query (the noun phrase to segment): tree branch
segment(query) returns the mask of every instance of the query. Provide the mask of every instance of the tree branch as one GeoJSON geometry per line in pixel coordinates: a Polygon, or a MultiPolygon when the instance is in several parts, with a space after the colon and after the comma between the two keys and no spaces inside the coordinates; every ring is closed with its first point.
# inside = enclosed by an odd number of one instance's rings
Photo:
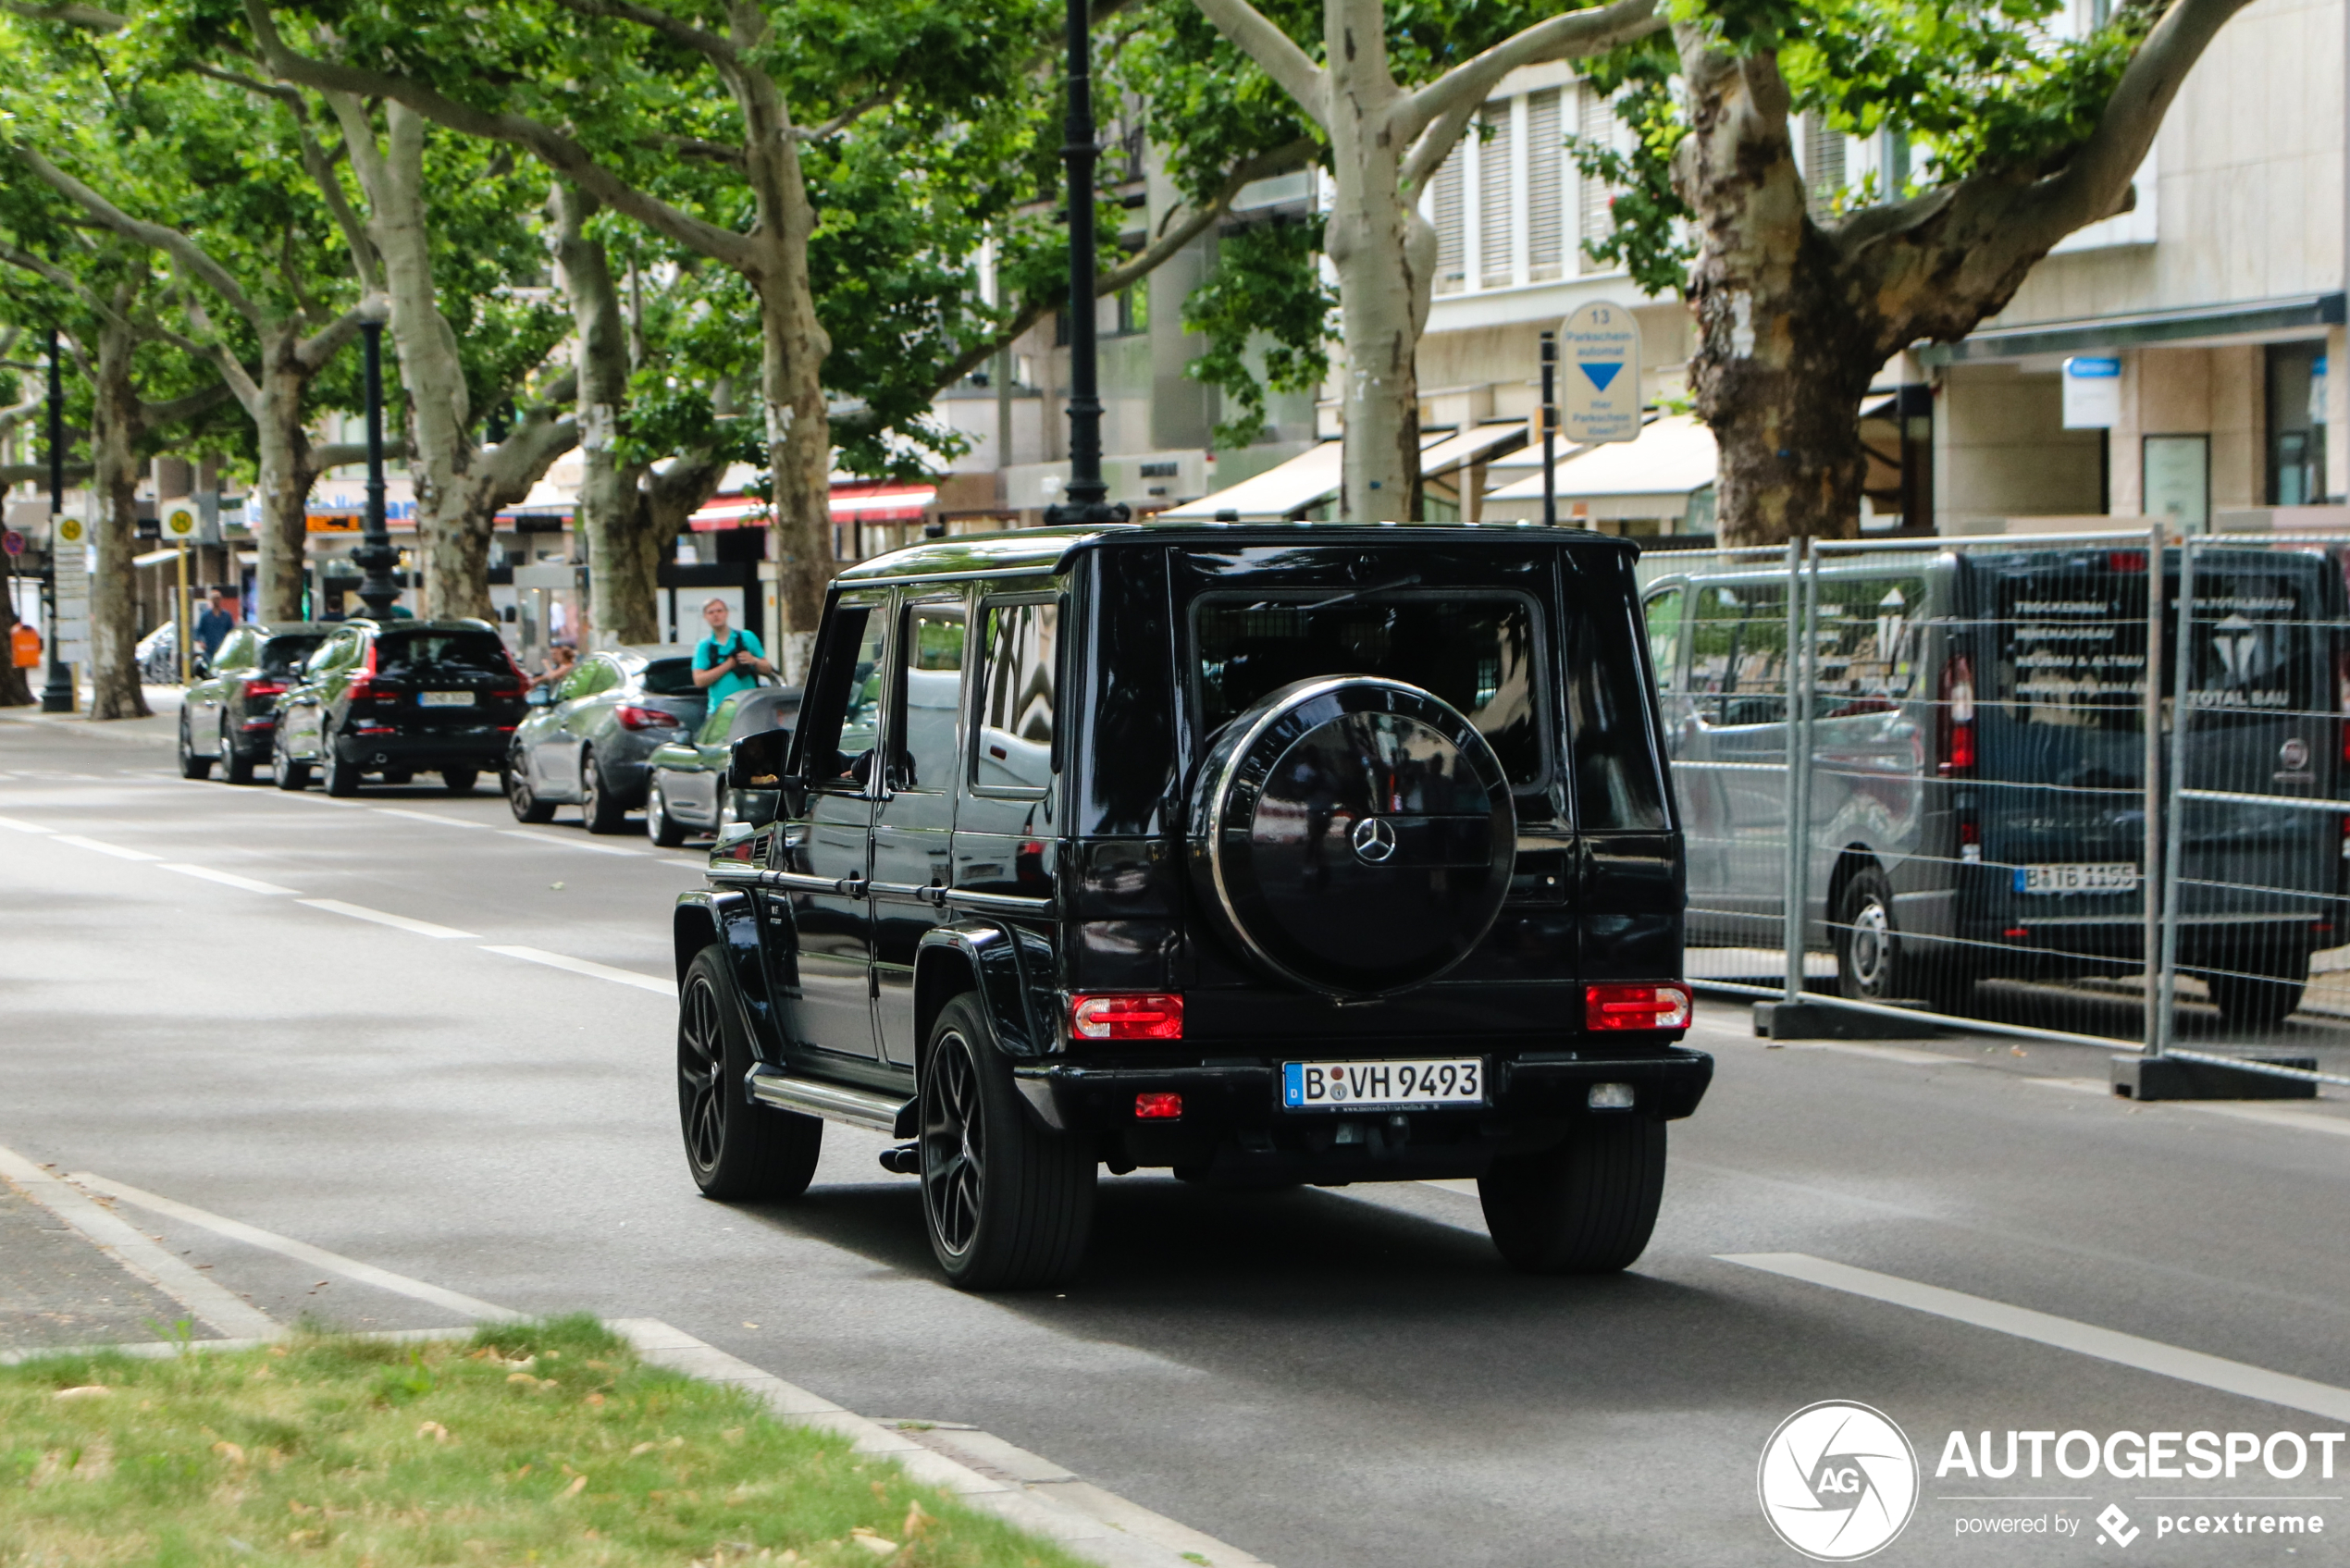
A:
{"type": "Polygon", "coordinates": [[[1317,124],[1328,127],[1327,74],[1287,33],[1245,0],[1194,0],[1201,11],[1231,43],[1256,63],[1317,124]]]}
{"type": "Polygon", "coordinates": [[[140,401],[139,419],[143,431],[192,418],[208,412],[231,396],[231,389],[226,381],[222,380],[198,391],[161,402],[140,401]]]}
{"type": "MultiPolygon", "coordinates": [[[[359,464],[367,461],[370,452],[365,442],[340,442],[323,444],[311,449],[310,454],[313,464],[322,474],[331,469],[359,464]]],[[[388,435],[383,443],[383,452],[388,461],[404,460],[408,454],[404,438],[388,435]]]]}
{"type": "Polygon", "coordinates": [[[51,21],[94,31],[118,31],[130,25],[130,17],[89,5],[68,3],[44,5],[30,3],[26,0],[0,0],[7,11],[31,19],[51,21]]]}
{"type": "MultiPolygon", "coordinates": [[[[130,329],[130,323],[118,313],[102,298],[66,272],[15,246],[0,241],[0,261],[31,273],[78,296],[108,325],[127,330],[130,329]]],[[[68,333],[64,337],[69,350],[87,371],[86,362],[81,359],[81,349],[68,333]]]]}
{"type": "Polygon", "coordinates": [[[1407,204],[1415,201],[1425,183],[1440,170],[1448,155],[1460,142],[1469,123],[1481,107],[1484,100],[1481,94],[1465,94],[1437,117],[1411,145],[1399,172],[1399,188],[1407,204]]]}
{"type": "Polygon", "coordinates": [[[1655,0],[1616,0],[1613,5],[1556,16],[1528,28],[1450,70],[1400,101],[1391,125],[1398,141],[1408,142],[1465,98],[1472,106],[1481,104],[1502,77],[1520,66],[1596,54],[1664,28],[1666,19],[1658,14],[1655,0]]]}
{"type": "MultiPolygon", "coordinates": [[[[35,464],[0,464],[0,489],[11,488],[19,484],[46,482],[50,472],[48,464],[44,462],[35,464]]],[[[92,464],[68,463],[63,468],[64,477],[70,483],[88,479],[93,472],[92,464]]]]}
{"type": "Polygon", "coordinates": [[[602,166],[575,140],[525,116],[489,113],[456,102],[422,84],[404,78],[315,59],[291,49],[278,33],[265,0],[244,0],[244,7],[271,71],[284,80],[317,90],[396,100],[418,114],[464,134],[521,146],[598,200],[686,246],[738,268],[754,265],[757,257],[747,237],[699,219],[626,183],[602,166]]]}
{"type": "Polygon", "coordinates": [[[55,167],[39,151],[20,143],[12,150],[37,176],[115,231],[148,248],[162,252],[209,287],[257,328],[264,325],[264,314],[230,275],[203,249],[176,229],[130,217],[76,178],[55,167]]]}
{"type": "Polygon", "coordinates": [[[903,89],[904,83],[900,82],[877,91],[815,129],[795,128],[793,134],[800,141],[808,142],[821,142],[839,133],[865,114],[893,101],[903,89]]]}
{"type": "Polygon", "coordinates": [[[671,42],[699,53],[727,68],[738,66],[741,55],[732,42],[652,7],[634,4],[631,0],[559,0],[564,7],[581,15],[631,22],[660,34],[671,42]]]}
{"type": "Polygon", "coordinates": [[[657,133],[640,139],[639,144],[650,149],[665,149],[687,157],[697,157],[724,164],[738,169],[745,167],[746,156],[740,148],[670,133],[657,133]]]}
{"type": "Polygon", "coordinates": [[[195,357],[209,357],[219,366],[224,379],[241,406],[257,422],[262,416],[264,401],[259,385],[226,344],[221,341],[200,300],[191,293],[183,306],[197,330],[212,340],[206,345],[189,345],[197,351],[195,357]]]}

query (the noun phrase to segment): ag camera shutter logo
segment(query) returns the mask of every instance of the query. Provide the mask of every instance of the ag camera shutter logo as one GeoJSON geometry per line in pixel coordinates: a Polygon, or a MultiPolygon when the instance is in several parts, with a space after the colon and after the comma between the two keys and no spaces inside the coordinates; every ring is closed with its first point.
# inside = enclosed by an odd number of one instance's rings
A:
{"type": "Polygon", "coordinates": [[[1919,1468],[1913,1449],[1895,1422],[1872,1407],[1831,1400],[1806,1406],[1783,1421],[1765,1445],[1758,1469],[1758,1496],[1767,1522],[1787,1545],[1814,1562],[1843,1562],[1867,1558],[1896,1539],[1911,1520],[1919,1496],[1919,1468]]]}

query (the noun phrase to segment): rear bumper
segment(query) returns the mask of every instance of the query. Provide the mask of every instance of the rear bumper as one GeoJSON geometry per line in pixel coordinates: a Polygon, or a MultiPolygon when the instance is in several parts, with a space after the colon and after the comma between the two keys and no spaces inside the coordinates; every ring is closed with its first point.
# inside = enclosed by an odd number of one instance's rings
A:
{"type": "Polygon", "coordinates": [[[503,767],[513,734],[489,725],[473,729],[425,732],[418,734],[372,735],[347,733],[333,737],[336,755],[364,768],[392,767],[424,771],[447,767],[469,767],[480,771],[496,771],[503,767]]]}
{"type": "Polygon", "coordinates": [[[1014,1081],[1042,1121],[1058,1130],[1099,1135],[1112,1166],[1192,1167],[1217,1179],[1333,1182],[1477,1176],[1501,1154],[1533,1151],[1563,1141],[1581,1121],[1631,1116],[1674,1120],[1692,1115],[1711,1081],[1713,1061],[1705,1052],[1669,1047],[1635,1056],[1543,1054],[1540,1059],[1489,1059],[1490,1101],[1481,1106],[1397,1112],[1292,1111],[1280,1104],[1280,1060],[1134,1066],[1063,1062],[1020,1064],[1014,1081]],[[1183,1097],[1181,1117],[1139,1119],[1137,1095],[1171,1093],[1183,1097]],[[1595,1111],[1588,1105],[1591,1088],[1602,1083],[1630,1085],[1632,1108],[1595,1111]]]}

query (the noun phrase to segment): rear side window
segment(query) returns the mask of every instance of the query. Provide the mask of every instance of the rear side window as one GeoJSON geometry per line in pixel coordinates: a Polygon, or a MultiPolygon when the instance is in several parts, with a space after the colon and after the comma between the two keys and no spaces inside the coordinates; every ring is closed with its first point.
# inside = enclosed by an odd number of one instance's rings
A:
{"type": "Polygon", "coordinates": [[[1328,605],[1255,595],[1209,594],[1198,600],[1194,616],[1204,734],[1212,734],[1268,695],[1296,681],[1324,675],[1367,674],[1405,682],[1433,693],[1461,711],[1491,745],[1514,787],[1538,787],[1546,775],[1535,604],[1522,594],[1473,593],[1333,598],[1328,605]]]}
{"type": "Polygon", "coordinates": [[[649,694],[658,696],[698,696],[701,689],[694,685],[692,661],[689,657],[653,660],[643,669],[642,688],[649,694]]]}
{"type": "Polygon", "coordinates": [[[1818,717],[1838,717],[1888,710],[1911,697],[1915,677],[1915,629],[1925,604],[1926,586],[1923,576],[1849,578],[1823,577],[1818,586],[1812,690],[1818,717]]]}
{"type": "Polygon", "coordinates": [[[501,637],[489,631],[387,633],[377,640],[377,667],[379,673],[391,677],[444,674],[511,674],[511,665],[501,637]]]}
{"type": "Polygon", "coordinates": [[[983,609],[983,687],[971,783],[977,790],[1042,793],[1052,777],[1057,721],[1059,655],[1058,602],[1011,603],[990,601],[983,609]]]}
{"type": "Polygon", "coordinates": [[[258,662],[265,673],[280,677],[291,677],[316,649],[324,639],[319,636],[279,636],[269,638],[262,649],[258,662]]]}
{"type": "Polygon", "coordinates": [[[1699,710],[1710,723],[1731,726],[1783,722],[1787,716],[1787,601],[1782,584],[1705,585],[1697,593],[1694,620],[1688,631],[1692,642],[1688,689],[1699,698],[1699,710]]]}
{"type": "Polygon", "coordinates": [[[1664,782],[1639,651],[1642,624],[1627,561],[1579,565],[1570,561],[1565,599],[1571,611],[1565,632],[1567,708],[1577,825],[1583,830],[1661,832],[1670,827],[1664,782]]]}
{"type": "Polygon", "coordinates": [[[1655,593],[1646,602],[1646,622],[1651,661],[1660,688],[1668,691],[1678,690],[1678,659],[1686,591],[1678,586],[1655,593]]]}
{"type": "Polygon", "coordinates": [[[965,646],[965,617],[961,605],[919,604],[907,610],[899,714],[897,720],[898,784],[909,789],[938,790],[950,787],[954,774],[965,646]]]}

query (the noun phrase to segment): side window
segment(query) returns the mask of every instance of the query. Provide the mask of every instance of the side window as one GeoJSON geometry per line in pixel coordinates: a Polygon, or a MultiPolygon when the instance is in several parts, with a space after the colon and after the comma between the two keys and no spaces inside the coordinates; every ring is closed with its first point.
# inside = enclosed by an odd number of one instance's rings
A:
{"type": "Polygon", "coordinates": [[[558,690],[558,700],[568,701],[589,695],[601,688],[601,674],[606,667],[600,659],[590,659],[581,662],[566,675],[558,690]]]}
{"type": "Polygon", "coordinates": [[[724,744],[735,714],[742,702],[745,694],[737,692],[725,698],[708,716],[697,735],[697,744],[705,747],[724,744]]]}
{"type": "Polygon", "coordinates": [[[1671,693],[1680,690],[1678,659],[1686,590],[1675,586],[1651,595],[1645,603],[1647,632],[1656,681],[1661,692],[1671,693]]]}
{"type": "Polygon", "coordinates": [[[1698,592],[1691,638],[1690,690],[1698,695],[1701,712],[1713,724],[1732,726],[1784,722],[1787,717],[1787,641],[1785,588],[1779,585],[1706,586],[1698,592]]]}
{"type": "Polygon", "coordinates": [[[976,790],[1041,794],[1049,784],[1054,764],[1058,670],[1058,604],[990,602],[983,607],[983,681],[981,710],[971,781],[976,790]]]}
{"type": "Polygon", "coordinates": [[[798,738],[801,769],[811,788],[861,794],[870,777],[880,717],[887,620],[871,605],[842,604],[835,608],[809,686],[798,738]]]}
{"type": "Polygon", "coordinates": [[[338,635],[329,638],[312,657],[305,667],[305,674],[315,676],[351,662],[352,654],[357,646],[357,638],[347,635],[338,635]]]}
{"type": "Polygon", "coordinates": [[[1923,577],[1877,577],[1821,582],[1812,688],[1818,718],[1842,717],[1890,710],[1910,696],[1914,675],[1914,622],[1927,591],[1923,577]]]}
{"type": "Polygon", "coordinates": [[[960,604],[917,604],[907,609],[902,646],[898,714],[891,729],[897,739],[897,786],[907,789],[937,790],[950,787],[957,751],[958,722],[960,714],[966,634],[965,612],[960,604]]]}

